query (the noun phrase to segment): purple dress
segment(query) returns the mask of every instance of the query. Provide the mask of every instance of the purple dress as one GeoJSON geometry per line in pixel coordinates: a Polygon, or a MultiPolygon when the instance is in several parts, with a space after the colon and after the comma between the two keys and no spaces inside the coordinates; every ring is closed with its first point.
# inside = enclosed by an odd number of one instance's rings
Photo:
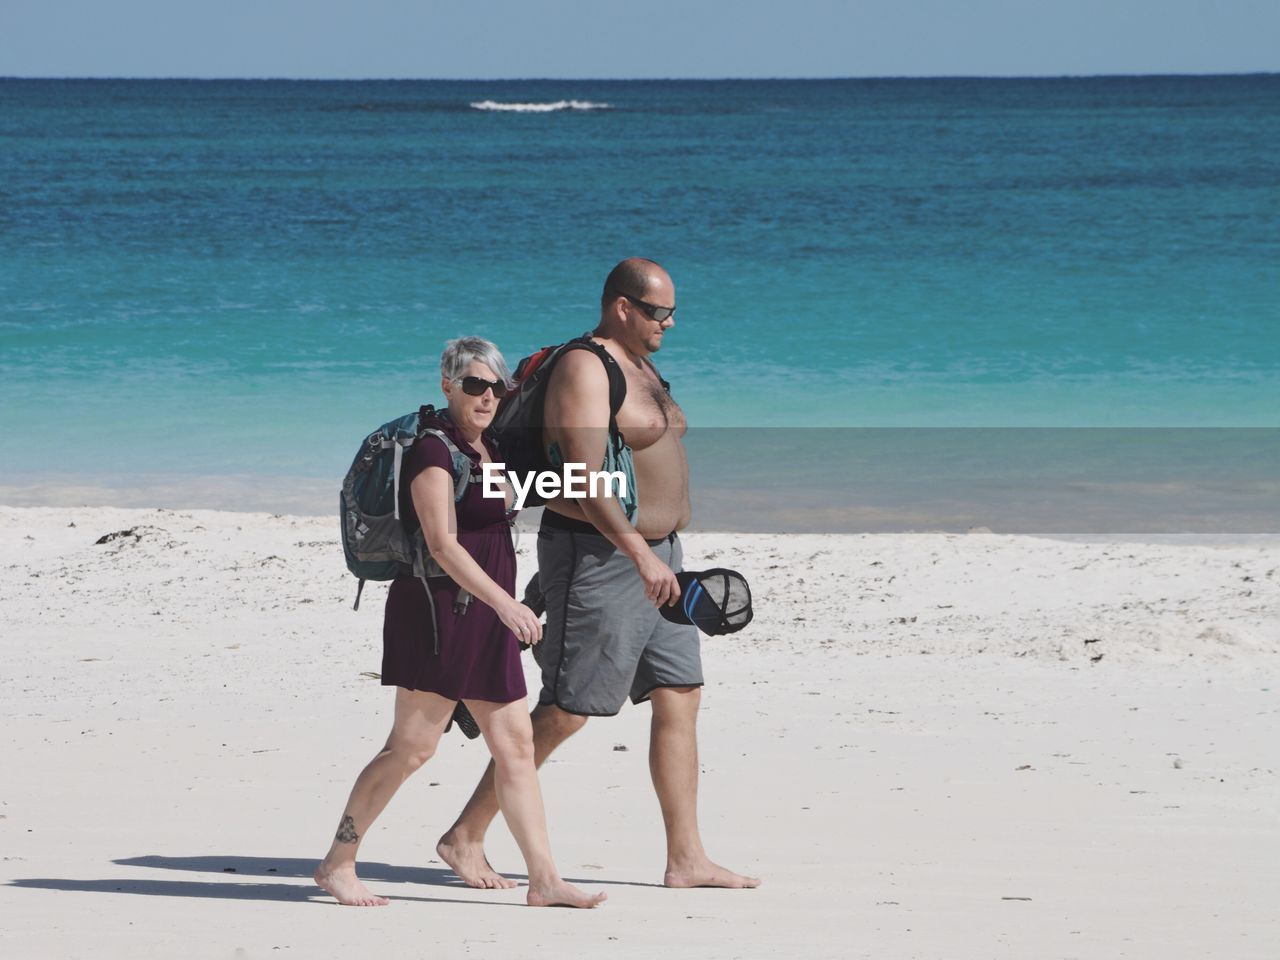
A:
{"type": "MultiPolygon", "coordinates": [[[[439,653],[435,654],[428,594],[419,580],[408,575],[392,581],[386,601],[383,636],[382,684],[432,692],[451,700],[470,699],[501,703],[525,699],[527,692],[516,638],[488,605],[473,597],[464,614],[453,613],[459,587],[448,576],[428,579],[439,628],[439,653]]],[[[481,483],[472,483],[456,507],[458,541],[488,575],[509,594],[514,590],[516,566],[504,499],[483,497],[481,483]]],[[[431,465],[451,471],[451,457],[443,442],[429,434],[415,444],[403,461],[401,479],[401,516],[408,531],[416,531],[420,525],[411,501],[410,487],[415,477],[431,465]]],[[[472,461],[472,475],[480,475],[481,453],[462,439],[453,425],[442,422],[442,429],[472,461]]],[[[492,451],[496,448],[487,433],[484,439],[492,451]]]]}

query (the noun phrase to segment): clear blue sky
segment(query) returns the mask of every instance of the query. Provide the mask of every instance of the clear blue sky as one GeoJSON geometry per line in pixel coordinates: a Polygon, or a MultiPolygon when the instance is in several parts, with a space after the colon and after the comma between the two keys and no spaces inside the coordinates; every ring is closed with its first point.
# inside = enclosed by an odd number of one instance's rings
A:
{"type": "Polygon", "coordinates": [[[1280,70],[1280,0],[887,0],[447,0],[41,0],[0,0],[0,74],[5,76],[394,78],[903,76],[1251,72],[1280,70]]]}

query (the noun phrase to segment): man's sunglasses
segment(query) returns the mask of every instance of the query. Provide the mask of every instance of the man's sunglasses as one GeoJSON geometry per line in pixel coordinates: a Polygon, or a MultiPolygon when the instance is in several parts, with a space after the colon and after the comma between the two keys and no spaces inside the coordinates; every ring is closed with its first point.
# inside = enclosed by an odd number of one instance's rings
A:
{"type": "Polygon", "coordinates": [[[464,393],[478,397],[483,395],[486,390],[492,390],[496,399],[503,399],[508,394],[508,385],[503,381],[492,381],[476,376],[466,376],[455,378],[454,382],[460,384],[464,393]]]}
{"type": "Polygon", "coordinates": [[[671,308],[654,305],[625,293],[620,292],[616,295],[621,296],[636,306],[649,317],[654,320],[660,322],[664,321],[673,315],[676,308],[671,308]]]}

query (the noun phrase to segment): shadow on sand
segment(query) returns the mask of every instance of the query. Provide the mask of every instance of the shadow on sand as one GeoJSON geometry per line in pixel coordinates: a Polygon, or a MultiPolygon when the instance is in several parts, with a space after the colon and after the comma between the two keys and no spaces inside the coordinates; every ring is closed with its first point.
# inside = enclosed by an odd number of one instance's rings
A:
{"type": "MultiPolygon", "coordinates": [[[[112,860],[116,865],[209,873],[234,873],[238,875],[272,877],[311,878],[318,862],[311,859],[229,856],[200,856],[178,857],[148,855],[112,860]]],[[[436,886],[467,887],[449,868],[401,866],[361,860],[357,867],[361,879],[369,882],[414,883],[436,886]]],[[[564,877],[568,882],[586,885],[614,885],[661,888],[661,884],[636,881],[609,880],[595,877],[564,877]]],[[[528,878],[526,874],[504,871],[503,875],[522,884],[527,884],[528,878]]]]}
{"type": "MultiPolygon", "coordinates": [[[[243,883],[184,881],[111,879],[91,880],[23,878],[10,881],[7,886],[18,888],[97,893],[119,893],[148,896],[291,902],[338,906],[334,900],[317,887],[291,884],[250,882],[243,883]]],[[[393,901],[463,904],[477,906],[523,906],[518,903],[383,894],[393,901]]]]}
{"type": "MultiPolygon", "coordinates": [[[[302,878],[311,879],[319,861],[311,859],[207,855],[203,856],[171,856],[147,855],[112,860],[116,865],[204,873],[231,873],[248,876],[302,878]]],[[[438,886],[467,886],[447,867],[410,867],[363,860],[357,865],[361,879],[372,882],[401,883],[414,883],[438,886]]],[[[512,874],[513,879],[526,880],[525,876],[512,874]]]]}
{"type": "MultiPolygon", "coordinates": [[[[329,895],[310,883],[317,861],[311,859],[231,856],[200,856],[176,857],[147,855],[113,860],[115,865],[260,878],[305,878],[309,884],[214,880],[100,879],[19,878],[6,885],[19,888],[101,893],[123,893],[135,895],[336,904],[329,895]]],[[[406,883],[469,889],[448,867],[407,867],[363,860],[359,866],[360,878],[371,883],[406,883]]],[[[378,891],[393,901],[463,904],[481,906],[517,906],[521,904],[502,901],[409,896],[378,891]]],[[[655,884],[594,878],[567,878],[572,883],[586,885],[660,886],[655,884]]],[[[527,875],[510,873],[507,877],[527,884],[527,875]]]]}

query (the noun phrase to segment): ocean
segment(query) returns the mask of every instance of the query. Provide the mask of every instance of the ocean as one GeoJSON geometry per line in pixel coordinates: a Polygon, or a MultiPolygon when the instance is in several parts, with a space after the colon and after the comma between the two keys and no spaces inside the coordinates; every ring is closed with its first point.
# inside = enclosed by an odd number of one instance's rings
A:
{"type": "Polygon", "coordinates": [[[327,512],[360,437],[381,422],[438,397],[438,355],[446,338],[471,333],[493,338],[511,360],[594,326],[603,275],[625,255],[662,261],[678,285],[677,324],[656,360],[690,418],[696,510],[717,529],[903,529],[1280,532],[1280,75],[1241,76],[982,80],[373,82],[0,80],[0,503],[96,502],[327,512]]]}

